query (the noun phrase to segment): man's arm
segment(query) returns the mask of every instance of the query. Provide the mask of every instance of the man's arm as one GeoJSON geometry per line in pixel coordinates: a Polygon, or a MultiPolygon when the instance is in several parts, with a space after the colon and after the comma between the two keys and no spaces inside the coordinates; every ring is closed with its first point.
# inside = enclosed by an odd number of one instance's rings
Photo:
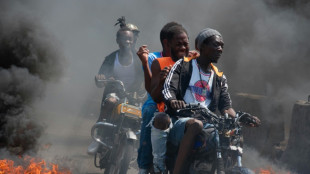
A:
{"type": "Polygon", "coordinates": [[[114,62],[116,53],[118,51],[115,51],[106,57],[105,58],[99,70],[97,75],[95,77],[95,83],[98,88],[102,88],[104,85],[104,83],[98,82],[98,80],[113,79],[112,67],[114,62]]]}
{"type": "Polygon", "coordinates": [[[181,59],[175,63],[168,75],[165,81],[163,91],[162,89],[162,93],[164,97],[165,103],[173,109],[178,109],[183,108],[185,107],[185,103],[183,100],[179,100],[176,98],[178,90],[180,71],[181,73],[181,64],[183,60],[181,59]]]}
{"type": "Polygon", "coordinates": [[[228,87],[227,80],[225,75],[223,75],[222,78],[221,83],[221,87],[219,103],[219,110],[220,110],[222,114],[226,113],[231,116],[234,117],[235,117],[236,113],[234,109],[232,108],[232,104],[231,100],[230,95],[228,92],[228,87]]]}
{"type": "Polygon", "coordinates": [[[144,73],[145,88],[148,93],[151,93],[151,82],[152,74],[148,64],[149,54],[149,50],[148,50],[146,45],[144,45],[140,47],[137,53],[138,56],[141,62],[143,67],[144,73]]]}
{"type": "Polygon", "coordinates": [[[229,108],[229,109],[224,110],[222,114],[223,114],[227,113],[229,116],[234,117],[236,116],[236,113],[234,109],[233,108],[229,108]]]}
{"type": "Polygon", "coordinates": [[[162,95],[161,90],[162,92],[163,85],[165,81],[166,77],[167,76],[169,72],[171,67],[166,67],[162,70],[161,71],[160,65],[158,61],[159,60],[154,60],[151,67],[152,74],[151,83],[151,93],[150,93],[153,99],[156,103],[159,103],[163,101],[162,95]]]}
{"type": "Polygon", "coordinates": [[[97,75],[95,75],[95,83],[98,88],[102,88],[104,85],[104,84],[99,82],[99,80],[104,80],[106,78],[105,75],[104,75],[107,62],[106,59],[105,59],[101,66],[97,75]]]}
{"type": "MultiPolygon", "coordinates": [[[[232,107],[232,104],[230,96],[228,92],[228,89],[227,80],[225,76],[226,75],[223,75],[221,91],[220,98],[219,108],[223,108],[222,110],[222,114],[227,113],[229,116],[234,117],[236,116],[236,112],[235,111],[232,107]]],[[[251,119],[255,120],[255,123],[249,123],[245,126],[255,127],[258,127],[261,123],[260,119],[258,117],[254,116],[250,116],[251,118],[251,119]]]]}

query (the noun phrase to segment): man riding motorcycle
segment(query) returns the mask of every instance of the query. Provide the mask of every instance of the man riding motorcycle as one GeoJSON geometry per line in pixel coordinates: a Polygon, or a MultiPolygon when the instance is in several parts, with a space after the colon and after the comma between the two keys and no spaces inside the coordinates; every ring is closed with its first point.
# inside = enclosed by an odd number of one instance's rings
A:
{"type": "MultiPolygon", "coordinates": [[[[161,76],[167,75],[169,71],[167,71],[168,66],[160,71],[159,65],[156,59],[163,57],[169,58],[170,54],[170,49],[168,46],[167,34],[172,32],[174,33],[180,31],[181,27],[176,28],[171,31],[170,28],[174,26],[180,26],[182,25],[175,22],[170,22],[163,26],[160,32],[160,40],[163,48],[162,52],[156,52],[150,53],[146,45],[141,46],[137,54],[141,60],[144,71],[145,83],[145,87],[148,92],[148,98],[142,107],[142,118],[140,140],[140,145],[138,151],[138,156],[137,160],[139,168],[139,174],[144,174],[149,173],[152,169],[153,159],[151,141],[151,126],[149,126],[150,121],[152,120],[157,109],[157,104],[152,98],[150,94],[152,93],[151,86],[151,79],[153,78],[152,74],[154,73],[154,78],[161,76]],[[151,67],[154,62],[157,62],[157,71],[151,71],[151,67]]],[[[159,91],[159,95],[161,95],[161,91],[159,91]]],[[[162,82],[164,82],[164,78],[162,82]]]]}
{"type": "MultiPolygon", "coordinates": [[[[220,111],[222,114],[227,113],[229,116],[234,117],[236,113],[232,107],[226,78],[224,74],[217,69],[213,64],[217,62],[222,53],[224,44],[223,39],[220,33],[214,29],[206,28],[199,33],[196,39],[196,47],[200,52],[200,56],[197,58],[185,58],[175,63],[166,79],[162,93],[168,109],[166,112],[170,115],[174,126],[171,128],[167,139],[176,146],[179,146],[179,152],[175,164],[173,172],[174,174],[178,174],[182,173],[185,161],[194,145],[195,138],[203,130],[203,123],[199,120],[189,117],[178,118],[176,111],[178,109],[184,108],[186,103],[199,103],[207,107],[213,112],[220,111]]],[[[170,125],[164,119],[160,122],[165,125],[170,125]]],[[[160,139],[164,141],[165,139],[160,139]]]]}
{"type": "MultiPolygon", "coordinates": [[[[115,89],[109,84],[105,84],[100,82],[101,80],[108,79],[112,79],[119,80],[123,82],[127,92],[137,92],[138,96],[142,95],[146,92],[143,87],[143,77],[139,75],[143,73],[140,63],[139,59],[134,52],[135,52],[135,45],[134,45],[137,35],[137,27],[129,28],[135,26],[132,24],[127,26],[125,22],[124,18],[120,18],[119,21],[121,28],[117,32],[116,37],[116,41],[120,48],[106,57],[103,62],[98,73],[95,77],[96,87],[105,87],[103,95],[100,113],[99,117],[97,122],[107,118],[111,113],[113,108],[119,99],[115,93],[115,89]],[[136,34],[132,31],[134,30],[136,34]]],[[[98,150],[99,145],[95,140],[88,146],[88,154],[93,154],[98,150]]]]}
{"type": "MultiPolygon", "coordinates": [[[[183,58],[183,57],[188,55],[189,49],[188,37],[187,32],[182,25],[178,24],[173,24],[173,26],[168,27],[166,33],[166,37],[163,41],[167,46],[167,51],[171,57],[164,57],[155,59],[152,63],[151,69],[152,73],[150,84],[150,90],[149,90],[153,100],[157,103],[157,108],[159,111],[165,107],[160,107],[165,104],[162,102],[161,91],[166,77],[172,65],[178,60],[183,58]]],[[[154,158],[153,157],[154,171],[159,172],[165,167],[163,160],[162,155],[158,155],[157,151],[161,151],[166,146],[159,146],[152,142],[152,147],[154,158]]],[[[147,59],[148,50],[144,47],[140,47],[138,54],[141,60],[144,60],[145,63],[147,59]]],[[[149,119],[145,124],[150,126],[150,120],[152,120],[154,116],[154,112],[147,115],[149,119]]],[[[149,130],[149,134],[144,136],[150,136],[150,131],[151,126],[147,127],[149,130]]],[[[147,171],[140,170],[140,173],[147,173],[147,171]]]]}

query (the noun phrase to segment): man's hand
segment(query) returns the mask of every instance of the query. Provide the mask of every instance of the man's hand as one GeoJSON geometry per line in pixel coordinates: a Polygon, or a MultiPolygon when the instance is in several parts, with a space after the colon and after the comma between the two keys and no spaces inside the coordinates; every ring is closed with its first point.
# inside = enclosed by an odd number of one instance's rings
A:
{"type": "Polygon", "coordinates": [[[163,84],[170,71],[172,66],[170,65],[168,66],[167,66],[160,71],[160,83],[163,84]]]}
{"type": "Polygon", "coordinates": [[[143,65],[148,63],[148,58],[149,50],[147,49],[147,45],[144,45],[140,47],[137,53],[138,56],[143,65]]]}
{"type": "MultiPolygon", "coordinates": [[[[96,81],[101,80],[106,80],[106,76],[105,78],[104,74],[99,74],[95,76],[95,79],[96,81]]],[[[109,77],[108,80],[115,80],[114,77],[109,77]]]]}
{"type": "Polygon", "coordinates": [[[255,116],[252,116],[252,119],[255,120],[254,123],[250,124],[250,126],[255,127],[259,127],[261,124],[261,122],[259,118],[255,116]]]}
{"type": "MultiPolygon", "coordinates": [[[[95,76],[95,80],[97,87],[101,88],[106,85],[106,82],[102,82],[102,80],[106,80],[106,76],[105,78],[104,74],[98,74],[95,76]]],[[[109,80],[114,80],[114,78],[113,77],[109,77],[109,80]]]]}
{"type": "Polygon", "coordinates": [[[104,74],[98,74],[95,76],[95,80],[98,82],[100,80],[105,80],[105,78],[104,74]]]}
{"type": "Polygon", "coordinates": [[[171,100],[170,103],[171,108],[175,110],[185,108],[186,106],[185,102],[182,100],[171,100]]]}
{"type": "Polygon", "coordinates": [[[194,50],[190,50],[188,56],[189,57],[199,57],[200,55],[200,53],[198,51],[194,50]]]}
{"type": "Polygon", "coordinates": [[[243,125],[251,127],[256,127],[260,126],[261,122],[259,118],[255,116],[252,116],[246,113],[242,115],[239,120],[243,125]]]}

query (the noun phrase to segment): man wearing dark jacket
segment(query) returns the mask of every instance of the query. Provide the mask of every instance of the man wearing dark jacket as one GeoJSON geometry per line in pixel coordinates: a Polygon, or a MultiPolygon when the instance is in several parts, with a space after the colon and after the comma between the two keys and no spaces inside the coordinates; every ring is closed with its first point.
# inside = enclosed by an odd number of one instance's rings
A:
{"type": "MultiPolygon", "coordinates": [[[[133,32],[129,28],[125,27],[120,29],[117,33],[117,37],[116,41],[119,46],[119,50],[112,53],[106,57],[98,73],[95,78],[97,87],[102,87],[102,83],[98,83],[98,80],[108,79],[112,78],[113,79],[121,80],[123,82],[127,92],[132,92],[145,93],[143,81],[143,77],[139,78],[143,71],[139,59],[136,54],[132,52],[132,46],[134,38],[133,32]]],[[[107,84],[104,91],[103,98],[105,100],[110,97],[106,95],[114,92],[114,89],[109,87],[109,84],[107,84]]],[[[107,110],[110,110],[105,108],[104,103],[101,112],[100,117],[101,119],[106,117],[107,110]]]]}
{"type": "Polygon", "coordinates": [[[212,64],[217,62],[222,53],[224,43],[221,35],[218,31],[208,28],[200,32],[196,39],[196,47],[200,52],[200,56],[197,58],[185,58],[180,60],[175,63],[166,79],[162,93],[166,104],[168,108],[167,112],[170,116],[172,118],[173,126],[170,131],[168,139],[172,144],[176,146],[180,145],[179,152],[176,161],[173,173],[178,174],[182,173],[182,167],[194,144],[195,137],[201,132],[203,125],[201,121],[190,117],[177,118],[176,110],[185,107],[185,103],[199,103],[207,107],[214,112],[218,110],[222,113],[227,113],[231,116],[234,117],[236,113],[232,108],[230,94],[229,96],[227,82],[225,75],[212,64]]]}
{"type": "MultiPolygon", "coordinates": [[[[102,121],[102,119],[106,119],[111,113],[116,103],[119,99],[115,92],[115,88],[108,83],[101,83],[100,80],[110,79],[114,79],[122,81],[127,92],[131,93],[136,92],[140,96],[145,95],[143,76],[140,75],[144,73],[143,72],[140,61],[136,54],[134,52],[133,45],[135,36],[132,30],[125,25],[118,30],[116,37],[116,41],[119,46],[119,49],[107,56],[102,64],[98,73],[99,74],[95,76],[95,80],[97,87],[105,87],[103,95],[100,113],[99,117],[97,121],[102,121]]],[[[98,142],[93,141],[88,148],[88,154],[94,154],[98,147],[98,142]]]]}

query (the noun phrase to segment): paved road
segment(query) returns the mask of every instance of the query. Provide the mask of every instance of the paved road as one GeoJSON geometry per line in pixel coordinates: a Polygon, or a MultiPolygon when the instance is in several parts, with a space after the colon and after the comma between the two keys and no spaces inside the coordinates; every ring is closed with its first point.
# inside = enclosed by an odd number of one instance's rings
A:
{"type": "MultiPolygon", "coordinates": [[[[97,113],[91,112],[89,108],[82,108],[81,111],[77,111],[77,113],[64,112],[60,111],[54,111],[38,110],[36,115],[42,115],[37,118],[45,124],[46,130],[40,141],[42,147],[45,145],[50,145],[48,148],[41,148],[39,155],[44,159],[48,161],[53,161],[61,165],[68,166],[70,167],[73,173],[82,174],[96,174],[103,173],[103,170],[94,167],[93,160],[92,156],[87,155],[86,151],[87,147],[91,141],[90,132],[92,126],[97,118],[97,113]]],[[[135,169],[137,165],[135,160],[134,160],[128,174],[135,174],[139,172],[135,169]]],[[[92,108],[93,111],[97,108],[92,108]]]]}

